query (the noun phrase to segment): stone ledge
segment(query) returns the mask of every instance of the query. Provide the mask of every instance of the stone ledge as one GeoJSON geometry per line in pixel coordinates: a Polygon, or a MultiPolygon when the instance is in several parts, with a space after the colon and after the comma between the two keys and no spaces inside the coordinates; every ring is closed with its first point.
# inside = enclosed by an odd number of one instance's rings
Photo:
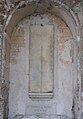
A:
{"type": "Polygon", "coordinates": [[[35,116],[31,116],[27,117],[22,115],[17,115],[13,118],[16,119],[66,119],[68,118],[64,115],[60,115],[50,116],[43,117],[35,116]]]}

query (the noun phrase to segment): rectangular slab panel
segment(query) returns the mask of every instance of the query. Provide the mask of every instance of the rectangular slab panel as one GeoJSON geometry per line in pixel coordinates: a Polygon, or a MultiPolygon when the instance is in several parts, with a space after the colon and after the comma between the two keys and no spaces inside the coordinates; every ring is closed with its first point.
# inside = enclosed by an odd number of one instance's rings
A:
{"type": "Polygon", "coordinates": [[[53,92],[53,25],[42,25],[44,26],[38,25],[31,25],[30,28],[30,36],[29,53],[29,92],[32,93],[49,93],[53,92]]]}

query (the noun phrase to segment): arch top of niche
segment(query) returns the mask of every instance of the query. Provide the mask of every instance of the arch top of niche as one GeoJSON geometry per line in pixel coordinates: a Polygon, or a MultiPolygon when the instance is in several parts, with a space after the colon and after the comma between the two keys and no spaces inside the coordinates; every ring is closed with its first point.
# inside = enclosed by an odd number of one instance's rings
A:
{"type": "Polygon", "coordinates": [[[10,38],[11,38],[11,35],[14,28],[21,20],[27,17],[33,15],[38,14],[42,15],[41,14],[51,13],[49,14],[55,15],[61,18],[66,24],[70,29],[74,38],[77,38],[75,37],[79,36],[80,33],[78,32],[80,31],[79,28],[79,21],[78,19],[71,9],[66,5],[62,3],[58,0],[56,1],[50,0],[50,3],[48,0],[44,1],[40,1],[40,2],[37,0],[33,1],[33,0],[32,1],[25,3],[27,2],[22,2],[22,1],[15,7],[9,15],[9,16],[6,21],[4,29],[10,38]]]}

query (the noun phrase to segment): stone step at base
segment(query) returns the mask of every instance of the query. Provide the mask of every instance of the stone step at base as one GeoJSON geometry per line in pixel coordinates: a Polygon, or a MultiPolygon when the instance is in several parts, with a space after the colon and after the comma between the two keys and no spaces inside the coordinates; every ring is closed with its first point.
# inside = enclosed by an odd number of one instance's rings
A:
{"type": "Polygon", "coordinates": [[[31,116],[27,117],[22,115],[17,115],[13,118],[16,119],[69,119],[65,116],[60,115],[50,116],[43,117],[35,116],[31,116]]]}

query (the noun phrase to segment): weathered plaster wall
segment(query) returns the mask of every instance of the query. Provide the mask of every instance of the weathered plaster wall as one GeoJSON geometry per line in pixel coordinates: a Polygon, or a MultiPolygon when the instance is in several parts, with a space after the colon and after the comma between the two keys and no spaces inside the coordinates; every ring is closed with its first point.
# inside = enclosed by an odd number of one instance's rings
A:
{"type": "Polygon", "coordinates": [[[65,115],[70,119],[72,118],[72,114],[73,98],[73,76],[72,74],[73,70],[73,66],[74,60],[73,62],[74,53],[72,37],[71,33],[69,29],[66,25],[60,18],[49,15],[39,15],[37,16],[33,16],[26,19],[19,23],[17,27],[15,28],[13,33],[12,36],[12,40],[10,58],[10,81],[9,100],[9,119],[11,119],[16,115],[20,114],[27,115],[41,115],[41,114],[45,116],[46,115],[51,115],[51,116],[55,114],[60,115],[65,115]],[[30,24],[42,24],[40,23],[47,24],[54,24],[56,29],[55,31],[55,35],[54,56],[55,60],[54,61],[54,87],[55,85],[54,92],[54,99],[41,101],[41,100],[37,102],[36,100],[32,101],[28,96],[28,91],[29,71],[29,47],[29,28],[30,24]],[[43,109],[43,105],[49,106],[47,107],[49,108],[43,109]]]}

